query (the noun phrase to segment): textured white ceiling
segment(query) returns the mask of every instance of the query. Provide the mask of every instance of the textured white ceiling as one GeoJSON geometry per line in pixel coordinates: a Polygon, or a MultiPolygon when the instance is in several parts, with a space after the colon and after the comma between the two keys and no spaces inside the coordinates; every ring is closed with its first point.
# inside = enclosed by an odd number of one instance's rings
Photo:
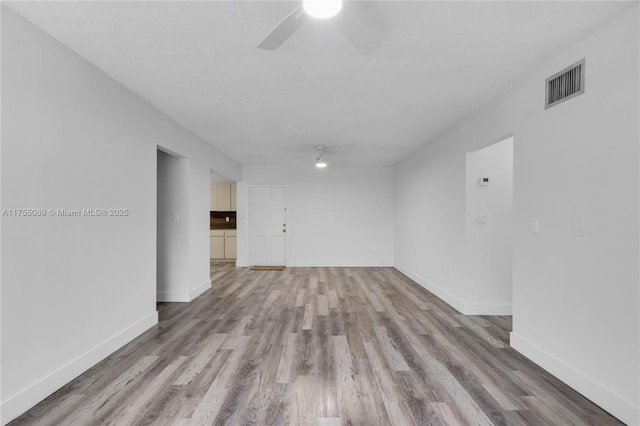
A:
{"type": "Polygon", "coordinates": [[[630,4],[623,2],[505,2],[357,1],[351,5],[382,41],[382,48],[368,55],[360,55],[330,22],[310,20],[276,51],[263,51],[255,47],[280,20],[300,4],[292,1],[241,1],[3,2],[134,92],[241,163],[246,164],[296,164],[314,161],[315,145],[324,144],[331,163],[354,164],[393,164],[525,76],[529,67],[539,63],[582,38],[630,4]]]}

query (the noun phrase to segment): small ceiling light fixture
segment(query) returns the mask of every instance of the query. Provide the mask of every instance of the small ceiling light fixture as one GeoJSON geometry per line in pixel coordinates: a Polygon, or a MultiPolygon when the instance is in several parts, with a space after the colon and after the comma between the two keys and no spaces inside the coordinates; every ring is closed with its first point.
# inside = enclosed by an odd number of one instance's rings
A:
{"type": "Polygon", "coordinates": [[[319,151],[318,152],[316,159],[316,167],[319,168],[326,168],[327,164],[324,158],[324,154],[323,153],[326,148],[324,145],[319,145],[315,148],[319,151]]]}
{"type": "Polygon", "coordinates": [[[306,13],[311,16],[315,18],[323,19],[328,18],[334,16],[339,13],[342,8],[342,0],[303,0],[303,7],[306,13]]]}

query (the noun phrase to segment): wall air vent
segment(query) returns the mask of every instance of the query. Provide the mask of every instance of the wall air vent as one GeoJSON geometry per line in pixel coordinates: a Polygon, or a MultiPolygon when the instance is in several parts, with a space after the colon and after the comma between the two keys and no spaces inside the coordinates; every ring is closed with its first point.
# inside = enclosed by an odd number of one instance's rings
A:
{"type": "Polygon", "coordinates": [[[585,91],[585,59],[583,59],[557,73],[546,79],[546,87],[545,110],[560,103],[580,95],[585,91]]]}

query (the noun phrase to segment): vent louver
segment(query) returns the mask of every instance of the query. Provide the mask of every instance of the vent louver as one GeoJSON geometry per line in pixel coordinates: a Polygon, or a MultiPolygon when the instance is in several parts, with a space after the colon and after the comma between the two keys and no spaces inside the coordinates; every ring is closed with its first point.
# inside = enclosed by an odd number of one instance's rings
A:
{"type": "Polygon", "coordinates": [[[546,88],[545,109],[549,108],[584,93],[585,85],[585,80],[584,76],[585,70],[585,59],[583,59],[557,73],[546,79],[546,88]]]}

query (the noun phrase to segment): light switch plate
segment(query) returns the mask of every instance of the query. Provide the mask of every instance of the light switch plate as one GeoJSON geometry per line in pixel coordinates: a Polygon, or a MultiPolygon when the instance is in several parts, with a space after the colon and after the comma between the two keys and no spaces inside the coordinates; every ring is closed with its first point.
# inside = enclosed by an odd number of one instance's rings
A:
{"type": "Polygon", "coordinates": [[[531,224],[531,233],[539,233],[539,220],[537,219],[532,219],[531,224]]]}
{"type": "Polygon", "coordinates": [[[573,232],[574,236],[583,236],[585,235],[585,231],[584,220],[580,219],[581,220],[576,220],[574,221],[573,232]]]}

